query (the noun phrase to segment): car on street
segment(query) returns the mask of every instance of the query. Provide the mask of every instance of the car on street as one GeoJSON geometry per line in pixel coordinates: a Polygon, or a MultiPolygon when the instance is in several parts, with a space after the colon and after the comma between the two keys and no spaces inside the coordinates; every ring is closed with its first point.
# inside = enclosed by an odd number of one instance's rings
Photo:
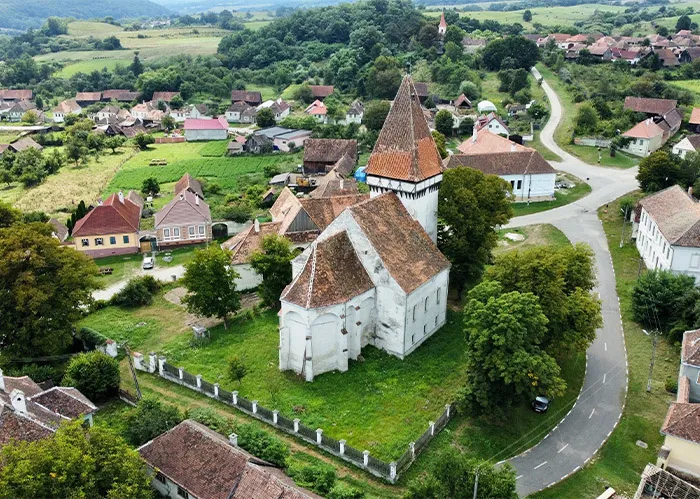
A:
{"type": "Polygon", "coordinates": [[[153,269],[154,267],[154,257],[150,256],[151,257],[144,257],[142,265],[143,270],[149,269],[153,269]]]}
{"type": "Polygon", "coordinates": [[[532,402],[532,406],[535,412],[543,413],[547,411],[550,403],[549,399],[539,396],[532,402]]]}

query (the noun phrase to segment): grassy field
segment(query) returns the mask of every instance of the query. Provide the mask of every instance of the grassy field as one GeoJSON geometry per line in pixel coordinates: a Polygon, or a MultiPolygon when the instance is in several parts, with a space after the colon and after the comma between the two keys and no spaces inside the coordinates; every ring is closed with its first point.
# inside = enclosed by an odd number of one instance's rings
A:
{"type": "MultiPolygon", "coordinates": [[[[103,275],[98,277],[98,281],[105,286],[127,279],[136,274],[141,267],[144,255],[140,254],[133,255],[119,255],[95,259],[95,264],[99,267],[109,267],[113,269],[113,273],[109,275],[103,275]]],[[[194,250],[200,246],[194,245],[180,248],[176,248],[166,251],[172,255],[172,261],[168,262],[163,260],[166,252],[159,252],[156,256],[156,268],[171,267],[188,263],[194,257],[194,250]]]]}
{"type": "MultiPolygon", "coordinates": [[[[582,4],[573,6],[538,7],[530,9],[533,17],[531,22],[522,21],[524,10],[506,11],[474,11],[460,13],[460,16],[481,20],[494,20],[505,24],[521,23],[527,31],[533,28],[533,23],[538,23],[546,26],[565,25],[572,26],[575,22],[587,20],[595,11],[623,12],[626,7],[595,4],[582,4]]],[[[430,10],[425,12],[426,17],[440,18],[440,10],[430,10]]]]}
{"type": "Polygon", "coordinates": [[[694,95],[695,99],[695,104],[700,103],[700,80],[678,80],[674,81],[669,81],[668,83],[673,86],[675,86],[682,89],[691,91],[694,95]]]}
{"type": "MultiPolygon", "coordinates": [[[[566,497],[595,498],[608,486],[615,488],[618,493],[631,497],[639,481],[640,474],[647,463],[655,463],[658,450],[664,440],[659,432],[670,402],[676,397],[664,390],[664,381],[669,377],[674,378],[678,375],[679,355],[678,348],[670,345],[663,339],[659,342],[653,376],[652,393],[645,392],[651,353],[651,340],[642,333],[639,325],[632,320],[631,305],[631,293],[638,273],[639,257],[633,243],[628,238],[624,248],[619,247],[622,226],[618,201],[610,203],[609,209],[601,208],[599,212],[607,237],[615,269],[629,363],[629,390],[623,416],[617,428],[598,454],[580,471],[560,484],[533,496],[539,499],[552,499],[566,497]],[[642,449],[634,443],[640,439],[649,445],[648,449],[642,449]]],[[[624,233],[629,234],[629,226],[624,233]]]]}
{"type": "Polygon", "coordinates": [[[139,56],[144,60],[152,60],[171,56],[175,54],[186,53],[194,56],[201,55],[210,55],[216,53],[220,39],[229,32],[220,29],[207,27],[154,29],[137,31],[123,31],[120,27],[105,23],[89,21],[75,21],[68,24],[68,34],[62,36],[80,40],[92,37],[101,39],[110,36],[118,37],[125,50],[108,51],[101,50],[87,51],[65,51],[39,55],[34,58],[38,61],[55,61],[65,63],[64,67],[57,75],[61,77],[69,77],[79,71],[88,72],[105,67],[111,69],[118,64],[128,64],[133,57],[133,51],[139,51],[139,56]]]}
{"type": "Polygon", "coordinates": [[[600,149],[600,162],[598,162],[599,158],[599,152],[596,147],[575,145],[571,144],[565,144],[564,149],[568,152],[579,158],[585,162],[591,164],[597,164],[601,166],[620,168],[626,169],[637,165],[641,159],[617,150],[615,157],[611,157],[607,148],[600,149]]]}
{"type": "Polygon", "coordinates": [[[538,151],[543,158],[548,161],[561,162],[562,158],[543,145],[540,139],[540,131],[536,131],[534,135],[534,140],[526,143],[525,145],[534,149],[538,151]]]}
{"type": "MultiPolygon", "coordinates": [[[[494,103],[498,110],[499,114],[505,114],[505,106],[504,102],[512,102],[513,98],[506,92],[501,92],[498,90],[500,83],[496,72],[488,72],[481,83],[482,89],[482,99],[487,99],[494,103]]],[[[532,98],[537,101],[546,104],[546,98],[543,90],[535,81],[531,74],[528,78],[530,83],[530,89],[532,94],[532,98]]]]}
{"type": "Polygon", "coordinates": [[[499,246],[494,250],[494,254],[498,254],[507,252],[511,250],[522,250],[537,246],[547,245],[558,246],[565,246],[569,244],[569,241],[563,232],[552,225],[546,224],[507,229],[502,229],[498,232],[499,238],[499,246]],[[521,235],[525,238],[520,241],[514,241],[504,236],[512,233],[521,235]]]}
{"type": "Polygon", "coordinates": [[[515,203],[513,206],[514,216],[522,216],[540,212],[559,207],[577,201],[591,192],[591,187],[582,180],[572,175],[559,173],[559,177],[564,177],[575,184],[573,188],[569,189],[560,189],[555,192],[555,200],[549,201],[534,202],[529,204],[525,203],[515,203]]]}
{"type": "MultiPolygon", "coordinates": [[[[280,373],[277,367],[278,319],[275,312],[265,312],[254,317],[241,316],[234,320],[227,331],[220,326],[212,328],[210,343],[193,344],[185,310],[158,296],[151,306],[135,309],[108,307],[93,313],[77,325],[94,328],[119,342],[128,341],[133,349],[144,352],[156,351],[166,356],[169,362],[230,390],[236,389],[245,397],[258,400],[267,407],[277,408],[288,417],[299,417],[308,426],[323,428],[329,436],[347,439],[349,444],[370,451],[376,457],[388,460],[397,458],[443,409],[445,404],[453,400],[462,382],[464,359],[458,352],[465,351],[460,312],[450,311],[447,324],[413,354],[402,361],[372,347],[363,350],[363,362],[351,361],[349,373],[325,373],[309,383],[290,372],[280,373]],[[226,361],[233,355],[241,356],[250,372],[239,385],[225,377],[226,361]]],[[[563,360],[565,374],[573,397],[563,397],[550,417],[535,416],[526,404],[512,409],[506,419],[512,423],[462,419],[459,424],[458,445],[473,455],[486,456],[495,452],[514,453],[531,442],[521,438],[517,446],[510,445],[531,430],[546,431],[557,423],[557,411],[568,407],[569,398],[574,399],[583,377],[584,360],[582,356],[563,360]]],[[[526,239],[512,247],[524,247],[542,244],[568,244],[567,239],[555,227],[543,226],[523,229],[526,239]]]]}
{"type": "Polygon", "coordinates": [[[135,152],[129,147],[123,147],[115,154],[107,153],[97,159],[92,157],[83,165],[76,167],[70,164],[64,165],[57,174],[48,176],[41,185],[26,190],[21,184],[12,184],[10,188],[0,188],[0,199],[13,204],[18,208],[24,211],[43,211],[50,216],[55,216],[61,220],[67,217],[66,212],[74,209],[82,199],[88,204],[93,202],[101,195],[112,178],[124,162],[130,158],[135,152]]]}

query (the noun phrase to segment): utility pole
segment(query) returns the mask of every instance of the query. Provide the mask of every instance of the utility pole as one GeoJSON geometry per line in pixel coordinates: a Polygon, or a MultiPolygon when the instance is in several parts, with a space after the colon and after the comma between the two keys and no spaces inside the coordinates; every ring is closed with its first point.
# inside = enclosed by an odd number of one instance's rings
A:
{"type": "Polygon", "coordinates": [[[625,224],[627,220],[628,213],[629,207],[627,207],[623,210],[621,208],[621,211],[623,211],[623,219],[622,227],[620,244],[620,248],[622,248],[624,244],[624,236],[625,224]]]}
{"type": "Polygon", "coordinates": [[[651,334],[645,330],[642,330],[644,334],[652,337],[652,353],[651,358],[648,378],[646,390],[647,392],[651,392],[652,385],[652,381],[653,369],[655,361],[655,353],[658,342],[658,338],[661,333],[657,330],[653,330],[651,334]]]}
{"type": "Polygon", "coordinates": [[[473,495],[473,499],[477,499],[478,485],[479,477],[479,473],[478,468],[477,468],[475,476],[475,481],[473,495]]]}

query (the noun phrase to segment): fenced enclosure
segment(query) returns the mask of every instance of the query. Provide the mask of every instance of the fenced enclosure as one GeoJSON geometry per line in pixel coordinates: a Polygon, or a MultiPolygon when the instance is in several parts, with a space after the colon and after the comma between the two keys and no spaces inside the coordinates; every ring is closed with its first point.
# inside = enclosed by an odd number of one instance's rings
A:
{"type": "Polygon", "coordinates": [[[394,462],[387,463],[370,455],[369,451],[362,451],[346,444],[346,440],[338,440],[325,434],[321,429],[310,428],[297,419],[291,419],[282,415],[276,410],[271,410],[257,403],[239,395],[237,391],[228,391],[220,388],[218,384],[212,384],[198,375],[193,375],[182,369],[169,364],[162,357],[158,362],[158,368],[155,373],[166,379],[216,399],[276,428],[316,446],[327,452],[392,483],[396,482],[400,473],[408,469],[416,457],[439,432],[447,425],[454,413],[454,409],[451,404],[446,405],[445,409],[435,422],[429,422],[426,430],[416,441],[411,443],[406,451],[394,462]]]}

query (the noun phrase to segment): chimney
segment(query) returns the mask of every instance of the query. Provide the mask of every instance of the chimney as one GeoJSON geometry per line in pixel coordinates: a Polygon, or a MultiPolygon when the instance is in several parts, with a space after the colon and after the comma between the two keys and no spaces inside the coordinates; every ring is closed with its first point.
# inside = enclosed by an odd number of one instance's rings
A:
{"type": "Polygon", "coordinates": [[[103,203],[102,199],[100,198],[98,198],[97,203],[98,206],[101,206],[103,203]]]}
{"type": "Polygon", "coordinates": [[[122,191],[119,191],[118,196],[120,203],[124,204],[124,195],[122,191]]]}
{"type": "Polygon", "coordinates": [[[238,435],[234,433],[231,433],[228,438],[229,438],[229,442],[231,446],[237,447],[238,445],[238,435]]]}
{"type": "Polygon", "coordinates": [[[1,368],[0,371],[0,391],[5,392],[5,389],[4,376],[1,368]]]}
{"type": "Polygon", "coordinates": [[[199,198],[197,193],[195,193],[195,202],[198,207],[199,205],[199,198]]]}
{"type": "MultiPolygon", "coordinates": [[[[692,197],[693,195],[693,187],[692,185],[688,187],[688,191],[687,191],[689,196],[692,197]]],[[[1,371],[0,373],[1,375],[1,371]]]]}
{"type": "Polygon", "coordinates": [[[511,146],[511,152],[516,152],[517,149],[515,143],[512,143],[511,146]]]}
{"type": "Polygon", "coordinates": [[[181,201],[184,200],[184,191],[182,192],[180,192],[179,198],[181,201]]]}
{"type": "Polygon", "coordinates": [[[477,127],[477,123],[475,123],[473,127],[472,142],[475,143],[477,139],[477,135],[478,131],[477,127]]]}
{"type": "Polygon", "coordinates": [[[254,223],[254,229],[255,233],[259,233],[260,231],[260,224],[258,218],[255,218],[254,223]]]}
{"type": "Polygon", "coordinates": [[[14,388],[10,395],[11,402],[14,409],[18,412],[25,414],[27,413],[26,402],[24,393],[20,390],[14,388]]]}
{"type": "Polygon", "coordinates": [[[344,187],[344,179],[341,178],[340,181],[340,190],[342,191],[344,187]]]}

